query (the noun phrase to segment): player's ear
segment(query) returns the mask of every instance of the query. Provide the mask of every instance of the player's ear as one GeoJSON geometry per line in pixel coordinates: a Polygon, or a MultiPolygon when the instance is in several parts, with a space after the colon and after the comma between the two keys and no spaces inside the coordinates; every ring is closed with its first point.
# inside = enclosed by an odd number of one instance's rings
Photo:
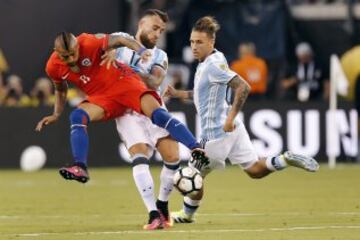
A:
{"type": "Polygon", "coordinates": [[[139,28],[144,24],[145,20],[143,17],[138,23],[138,28],[139,28]]]}

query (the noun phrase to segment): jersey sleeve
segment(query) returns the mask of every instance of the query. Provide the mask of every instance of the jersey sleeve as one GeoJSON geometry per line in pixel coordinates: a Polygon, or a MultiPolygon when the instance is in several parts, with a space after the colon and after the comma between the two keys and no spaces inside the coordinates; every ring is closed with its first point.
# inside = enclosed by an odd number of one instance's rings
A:
{"type": "Polygon", "coordinates": [[[64,80],[62,78],[60,69],[54,64],[53,63],[50,58],[47,64],[45,70],[47,74],[52,80],[52,81],[56,83],[60,83],[64,80]]]}
{"type": "Polygon", "coordinates": [[[97,48],[102,49],[104,50],[108,48],[109,35],[107,34],[91,34],[83,33],[77,37],[78,41],[90,48],[97,48]]]}
{"type": "Polygon", "coordinates": [[[226,62],[213,62],[209,64],[208,69],[207,67],[209,81],[212,83],[216,83],[225,84],[229,83],[229,81],[237,75],[236,73],[231,70],[226,62]]]}
{"type": "Polygon", "coordinates": [[[154,61],[151,67],[151,70],[154,67],[158,66],[158,67],[162,68],[165,72],[166,73],[168,69],[168,59],[167,55],[164,51],[160,50],[159,50],[157,55],[155,56],[154,61]]]}

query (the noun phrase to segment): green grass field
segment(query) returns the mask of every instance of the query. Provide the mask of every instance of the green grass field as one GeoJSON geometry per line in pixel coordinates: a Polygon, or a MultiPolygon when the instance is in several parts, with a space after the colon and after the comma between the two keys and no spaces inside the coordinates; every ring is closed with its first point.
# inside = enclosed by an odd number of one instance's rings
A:
{"type": "MultiPolygon", "coordinates": [[[[25,173],[7,170],[0,171],[0,239],[32,239],[61,240],[84,239],[88,240],[103,239],[168,239],[172,240],[185,239],[207,240],[216,239],[296,240],[312,239],[317,240],[329,239],[350,240],[360,239],[360,165],[343,165],[332,171],[324,165],[317,174],[309,173],[296,169],[289,169],[260,180],[252,180],[236,167],[230,167],[225,170],[212,173],[206,181],[207,193],[194,224],[176,225],[171,229],[156,231],[142,231],[142,225],[147,221],[147,214],[134,185],[130,168],[90,169],[92,181],[85,185],[61,179],[56,170],[46,170],[34,173],[25,173]]],[[[174,191],[170,206],[174,210],[178,210],[181,205],[181,196],[174,191]]],[[[158,187],[158,177],[160,168],[153,168],[153,174],[158,187]]]]}

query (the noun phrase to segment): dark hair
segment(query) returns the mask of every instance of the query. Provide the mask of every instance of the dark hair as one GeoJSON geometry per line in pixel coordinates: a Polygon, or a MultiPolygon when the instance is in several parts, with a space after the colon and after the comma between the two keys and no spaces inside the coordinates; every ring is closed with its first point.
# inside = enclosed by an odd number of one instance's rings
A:
{"type": "Polygon", "coordinates": [[[150,9],[146,10],[142,16],[142,18],[148,16],[159,16],[163,22],[167,23],[169,20],[168,14],[167,13],[157,9],[150,9]]]}
{"type": "Polygon", "coordinates": [[[64,49],[68,51],[69,49],[69,42],[68,44],[69,40],[69,34],[66,32],[61,32],[62,39],[64,44],[64,49]]]}
{"type": "Polygon", "coordinates": [[[61,45],[65,50],[69,51],[69,49],[71,46],[71,41],[73,37],[73,34],[69,32],[64,32],[66,31],[62,32],[61,32],[57,34],[56,40],[59,41],[60,41],[61,45]]]}
{"type": "Polygon", "coordinates": [[[216,32],[220,29],[220,25],[219,24],[215,18],[211,16],[207,16],[200,18],[195,24],[192,29],[194,31],[203,32],[207,33],[210,38],[215,39],[216,35],[216,32]]]}

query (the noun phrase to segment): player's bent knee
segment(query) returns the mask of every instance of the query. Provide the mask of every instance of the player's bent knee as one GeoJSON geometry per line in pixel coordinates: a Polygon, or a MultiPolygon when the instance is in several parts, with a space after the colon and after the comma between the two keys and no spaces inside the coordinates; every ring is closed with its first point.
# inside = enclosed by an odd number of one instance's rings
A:
{"type": "Polygon", "coordinates": [[[166,129],[167,126],[171,117],[167,111],[165,109],[161,108],[158,108],[154,110],[151,117],[152,122],[158,126],[159,126],[166,129]]]}
{"type": "Polygon", "coordinates": [[[166,155],[162,155],[164,160],[164,162],[171,163],[175,163],[179,162],[179,156],[176,154],[164,154],[166,155]]]}
{"type": "Polygon", "coordinates": [[[128,151],[129,151],[130,155],[133,156],[137,154],[142,154],[147,156],[149,152],[149,150],[148,146],[144,143],[140,143],[136,144],[130,147],[128,151]]]}
{"type": "Polygon", "coordinates": [[[76,125],[81,126],[79,125],[87,126],[90,120],[89,116],[86,111],[82,110],[84,109],[76,108],[78,109],[73,110],[70,115],[70,122],[73,127],[73,125],[78,126],[76,125]]]}
{"type": "Polygon", "coordinates": [[[160,103],[159,103],[151,93],[145,93],[141,98],[141,109],[144,114],[148,117],[151,118],[154,110],[161,107],[160,103]]]}

